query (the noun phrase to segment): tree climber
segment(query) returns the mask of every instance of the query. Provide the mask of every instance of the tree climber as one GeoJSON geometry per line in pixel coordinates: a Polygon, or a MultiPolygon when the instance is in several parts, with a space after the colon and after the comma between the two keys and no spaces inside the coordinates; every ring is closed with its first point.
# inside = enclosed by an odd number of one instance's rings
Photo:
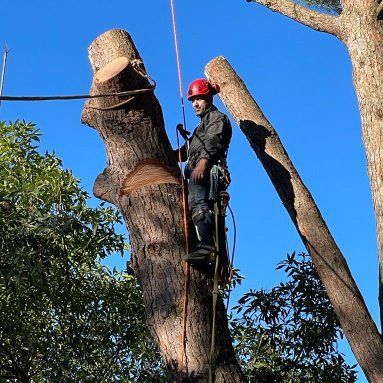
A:
{"type": "Polygon", "coordinates": [[[185,255],[184,260],[190,263],[210,262],[215,254],[214,237],[214,229],[215,225],[214,214],[212,210],[217,186],[213,179],[218,179],[213,174],[213,169],[226,169],[226,157],[232,133],[232,128],[228,117],[213,105],[213,95],[218,94],[219,88],[205,79],[197,79],[190,84],[188,90],[188,99],[192,104],[196,115],[200,117],[201,121],[194,131],[191,137],[181,148],[181,160],[187,162],[185,169],[185,176],[188,180],[188,210],[196,229],[198,243],[191,253],[185,255]]]}

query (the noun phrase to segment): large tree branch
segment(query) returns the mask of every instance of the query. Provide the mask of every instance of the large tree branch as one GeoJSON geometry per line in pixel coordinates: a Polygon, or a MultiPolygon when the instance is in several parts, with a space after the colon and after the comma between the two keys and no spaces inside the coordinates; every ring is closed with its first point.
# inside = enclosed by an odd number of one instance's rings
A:
{"type": "Polygon", "coordinates": [[[341,35],[340,17],[320,13],[309,9],[296,3],[291,0],[245,0],[248,2],[255,2],[265,6],[273,11],[284,15],[307,26],[319,31],[329,33],[338,37],[341,35]]]}
{"type": "Polygon", "coordinates": [[[289,157],[275,129],[267,119],[247,89],[245,85],[224,57],[217,57],[205,66],[205,72],[209,80],[219,85],[220,89],[219,96],[242,130],[269,176],[284,206],[288,212],[305,246],[312,258],[315,267],[326,289],[342,328],[359,363],[371,383],[383,383],[383,342],[375,324],[372,319],[361,294],[351,274],[346,261],[327,226],[315,202],[289,157]]]}

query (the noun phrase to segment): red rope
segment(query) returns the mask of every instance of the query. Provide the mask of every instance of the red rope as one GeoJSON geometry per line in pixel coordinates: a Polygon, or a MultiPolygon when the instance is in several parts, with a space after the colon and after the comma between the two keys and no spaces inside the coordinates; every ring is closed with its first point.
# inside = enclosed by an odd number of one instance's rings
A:
{"type": "MultiPolygon", "coordinates": [[[[179,381],[182,381],[181,377],[182,373],[185,368],[186,350],[186,330],[187,318],[188,296],[189,283],[190,271],[190,266],[186,261],[184,264],[184,274],[185,278],[182,295],[182,322],[181,345],[181,351],[179,371],[179,381]]],[[[182,172],[181,150],[180,149],[178,131],[177,132],[177,136],[178,152],[179,162],[181,173],[182,202],[183,212],[183,223],[185,235],[185,249],[187,255],[189,252],[188,229],[187,212],[185,181],[182,172]]],[[[186,372],[187,370],[187,364],[186,366],[186,372]]]]}
{"type": "MultiPolygon", "coordinates": [[[[181,343],[181,350],[179,370],[178,381],[182,382],[182,374],[185,368],[186,350],[186,333],[187,317],[188,295],[190,272],[190,265],[185,261],[184,268],[184,272],[185,280],[183,288],[182,299],[183,303],[182,308],[183,311],[182,316],[181,343]]],[[[181,64],[177,34],[175,14],[174,0],[170,0],[172,18],[173,32],[177,63],[177,69],[182,112],[184,129],[186,129],[186,124],[185,107],[183,94],[182,79],[181,64]]],[[[181,175],[183,217],[183,221],[185,236],[185,250],[188,255],[189,252],[187,209],[185,181],[182,172],[182,162],[178,131],[177,132],[178,156],[181,175]]],[[[186,373],[187,371],[187,362],[186,364],[186,373]]]]}
{"type": "Polygon", "coordinates": [[[183,119],[184,129],[187,130],[186,124],[185,107],[183,94],[182,79],[181,62],[180,57],[179,48],[176,25],[175,14],[174,0],[170,0],[171,6],[172,17],[173,31],[175,48],[176,52],[177,66],[178,80],[179,84],[179,88],[181,103],[183,119]]]}

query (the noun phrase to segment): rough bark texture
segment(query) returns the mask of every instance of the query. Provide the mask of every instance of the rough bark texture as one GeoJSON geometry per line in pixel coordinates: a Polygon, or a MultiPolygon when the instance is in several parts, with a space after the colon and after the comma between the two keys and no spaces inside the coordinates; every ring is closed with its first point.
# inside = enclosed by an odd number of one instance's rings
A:
{"type": "Polygon", "coordinates": [[[383,2],[379,0],[342,0],[342,12],[340,16],[333,16],[325,15],[295,4],[290,0],[246,0],[264,5],[272,10],[282,14],[315,29],[333,34],[343,41],[348,48],[353,68],[354,85],[356,89],[362,121],[363,139],[365,145],[368,168],[376,219],[379,261],[379,296],[381,328],[383,332],[383,132],[383,109],[382,105],[383,89],[383,29],[382,12],[383,2]]]}
{"type": "Polygon", "coordinates": [[[246,0],[249,2],[255,2],[266,6],[270,9],[275,12],[281,13],[297,21],[318,31],[330,33],[336,35],[340,32],[340,26],[338,17],[333,16],[316,12],[298,4],[291,0],[246,0]]]}
{"type": "MultiPolygon", "coordinates": [[[[121,99],[111,97],[88,102],[83,111],[82,122],[96,128],[105,143],[108,167],[97,177],[94,188],[95,195],[116,205],[123,215],[129,232],[132,250],[132,266],[142,285],[147,318],[152,333],[158,345],[168,369],[171,381],[192,382],[206,382],[209,358],[211,323],[211,298],[212,286],[211,279],[202,272],[191,268],[188,307],[186,360],[187,372],[180,381],[178,375],[182,350],[181,345],[182,292],[184,283],[184,277],[181,257],[185,251],[185,240],[182,227],[181,190],[179,185],[169,183],[145,186],[127,193],[121,193],[121,188],[129,175],[141,161],[154,161],[163,165],[179,177],[179,171],[165,131],[161,108],[154,94],[148,93],[136,97],[133,101],[115,110],[103,111],[93,109],[89,106],[107,107],[120,103],[121,99]]],[[[95,73],[116,58],[125,56],[131,61],[140,57],[128,33],[121,30],[111,30],[98,37],[91,45],[89,49],[90,60],[95,73]]],[[[241,372],[235,357],[228,330],[226,316],[222,300],[219,301],[218,321],[216,382],[241,382],[241,372]]],[[[129,66],[105,82],[94,80],[91,93],[116,92],[147,87],[149,83],[129,66]]]]}
{"type": "Polygon", "coordinates": [[[348,48],[353,68],[353,77],[361,115],[363,139],[365,147],[370,181],[376,218],[379,259],[380,289],[379,293],[381,326],[383,323],[383,22],[378,20],[376,16],[377,2],[370,0],[358,0],[347,5],[342,16],[343,34],[342,39],[348,48]]]}
{"type": "Polygon", "coordinates": [[[246,136],[268,174],[293,222],[304,244],[311,256],[314,264],[326,289],[345,334],[358,361],[371,383],[383,382],[383,343],[379,333],[366,307],[363,299],[352,277],[344,257],[336,244],[311,195],[294,167],[285,150],[276,131],[264,115],[244,84],[227,61],[222,57],[218,57],[210,62],[206,67],[206,74],[208,78],[220,86],[220,97],[246,136]]]}

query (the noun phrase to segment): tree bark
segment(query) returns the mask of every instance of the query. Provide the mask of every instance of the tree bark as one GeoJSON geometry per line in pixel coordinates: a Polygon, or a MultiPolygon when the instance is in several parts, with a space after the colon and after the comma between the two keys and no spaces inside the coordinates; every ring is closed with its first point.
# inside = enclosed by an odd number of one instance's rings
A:
{"type": "Polygon", "coordinates": [[[363,139],[366,151],[367,163],[376,219],[379,261],[379,287],[380,321],[383,327],[383,106],[382,102],[383,98],[383,22],[377,19],[376,12],[378,6],[377,2],[368,0],[360,0],[348,3],[342,22],[344,31],[343,40],[348,48],[353,68],[353,77],[361,114],[363,139]]]}
{"type": "Polygon", "coordinates": [[[322,13],[309,9],[306,7],[298,4],[292,0],[245,0],[248,2],[255,2],[265,6],[273,11],[284,15],[318,31],[332,34],[338,36],[340,31],[339,17],[322,13]]]}
{"type": "MultiPolygon", "coordinates": [[[[188,299],[185,364],[188,370],[179,371],[182,352],[181,340],[182,296],[184,276],[181,258],[185,251],[185,240],[182,225],[181,187],[174,183],[148,184],[134,188],[126,188],[127,182],[142,164],[148,162],[158,164],[179,179],[180,173],[165,131],[161,107],[153,93],[146,93],[136,97],[125,105],[109,110],[92,109],[92,105],[106,109],[122,104],[120,98],[110,97],[86,102],[81,121],[98,131],[105,144],[108,164],[104,172],[97,177],[93,193],[100,198],[113,203],[122,213],[129,232],[132,251],[131,258],[133,268],[142,285],[147,321],[165,362],[171,381],[184,382],[207,382],[211,333],[212,303],[212,280],[203,270],[191,269],[188,299]]],[[[98,37],[89,48],[90,61],[95,75],[91,92],[117,92],[148,87],[149,83],[129,65],[123,66],[125,60],[117,58],[126,57],[130,63],[141,58],[129,34],[121,30],[111,30],[98,37]]],[[[242,382],[242,376],[231,342],[224,305],[220,298],[218,308],[215,381],[231,383],[242,382]]]]}
{"type": "Polygon", "coordinates": [[[206,67],[206,74],[209,79],[220,86],[220,97],[240,127],[268,174],[312,259],[318,273],[326,289],[342,328],[359,363],[371,383],[383,382],[383,342],[360,293],[352,277],[346,261],[334,240],[313,198],[301,179],[288,156],[277,133],[270,123],[266,118],[244,84],[227,61],[222,57],[218,57],[210,62],[206,67]]]}
{"type": "Polygon", "coordinates": [[[248,0],[264,5],[273,10],[315,29],[334,34],[344,42],[348,49],[352,64],[353,70],[354,83],[358,99],[362,122],[362,129],[363,139],[366,151],[367,163],[376,219],[379,265],[379,298],[381,331],[383,332],[383,190],[383,110],[382,106],[383,86],[383,27],[382,18],[383,2],[379,0],[342,0],[342,14],[337,17],[320,14],[298,5],[298,13],[291,0],[248,0]],[[321,16],[326,17],[327,23],[330,18],[337,19],[336,28],[318,28],[317,19],[322,25],[321,16]]]}

